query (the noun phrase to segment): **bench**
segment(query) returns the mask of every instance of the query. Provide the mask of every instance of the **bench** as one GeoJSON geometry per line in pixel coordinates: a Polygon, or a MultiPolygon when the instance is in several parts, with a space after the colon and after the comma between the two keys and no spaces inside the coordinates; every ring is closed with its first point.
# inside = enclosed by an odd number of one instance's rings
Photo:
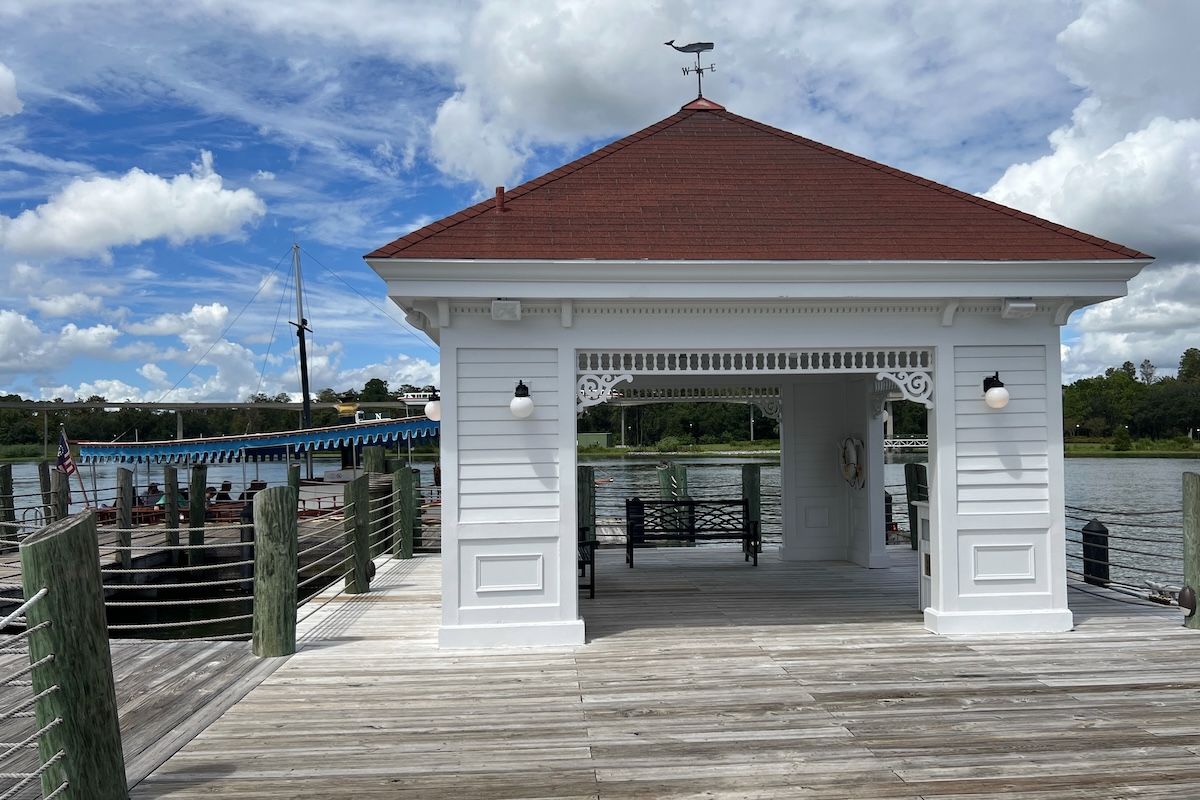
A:
{"type": "Polygon", "coordinates": [[[659,542],[681,542],[693,544],[703,541],[736,541],[741,543],[745,561],[752,561],[755,567],[760,546],[760,531],[758,522],[749,518],[749,502],[747,498],[702,500],[688,499],[674,501],[631,498],[626,500],[626,519],[627,525],[626,560],[629,567],[633,567],[635,548],[654,546],[659,542]]]}
{"type": "Polygon", "coordinates": [[[595,598],[595,552],[599,543],[592,534],[591,526],[580,526],[577,543],[577,550],[578,568],[580,572],[580,578],[588,578],[588,582],[579,584],[581,590],[585,585],[589,591],[589,598],[595,598]]]}

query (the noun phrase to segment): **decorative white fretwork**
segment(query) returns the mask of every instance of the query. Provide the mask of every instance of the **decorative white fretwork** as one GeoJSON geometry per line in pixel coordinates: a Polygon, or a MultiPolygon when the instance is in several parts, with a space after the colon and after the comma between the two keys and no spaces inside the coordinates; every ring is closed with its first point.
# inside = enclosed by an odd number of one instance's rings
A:
{"type": "Polygon", "coordinates": [[[912,370],[910,371],[880,372],[876,375],[876,384],[875,401],[877,405],[876,417],[882,410],[882,400],[880,399],[879,384],[886,379],[895,384],[903,394],[903,399],[921,403],[928,408],[933,408],[932,394],[933,390],[933,383],[929,372],[924,370],[912,370]]]}
{"type": "Polygon", "coordinates": [[[799,374],[868,373],[883,370],[927,370],[933,367],[933,351],[926,349],[898,349],[853,348],[810,350],[789,349],[705,350],[578,351],[578,373],[647,375],[728,374],[799,374]]]}
{"type": "Polygon", "coordinates": [[[633,376],[629,374],[584,374],[579,377],[577,384],[577,411],[606,402],[614,396],[613,388],[617,383],[631,381],[633,376]]]}

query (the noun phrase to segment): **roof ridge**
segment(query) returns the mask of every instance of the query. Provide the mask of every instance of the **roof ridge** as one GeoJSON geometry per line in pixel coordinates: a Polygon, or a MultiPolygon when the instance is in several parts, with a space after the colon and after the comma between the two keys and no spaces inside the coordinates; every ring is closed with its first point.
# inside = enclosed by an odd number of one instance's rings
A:
{"type": "MultiPolygon", "coordinates": [[[[503,192],[504,200],[520,198],[530,192],[573,174],[583,168],[603,159],[676,124],[696,113],[710,113],[702,110],[688,110],[682,109],[669,117],[610,143],[599,149],[580,157],[545,174],[503,192]]],[[[488,199],[418,229],[365,256],[369,257],[389,257],[435,234],[477,217],[495,207],[495,200],[488,199]]]]}
{"type": "Polygon", "coordinates": [[[758,121],[741,116],[722,108],[699,113],[712,113],[738,123],[802,144],[832,155],[956,198],[963,199],[1038,226],[1081,240],[1120,254],[1135,258],[1153,258],[1147,254],[1117,243],[1027,213],[996,202],[896,168],[758,121]]]}

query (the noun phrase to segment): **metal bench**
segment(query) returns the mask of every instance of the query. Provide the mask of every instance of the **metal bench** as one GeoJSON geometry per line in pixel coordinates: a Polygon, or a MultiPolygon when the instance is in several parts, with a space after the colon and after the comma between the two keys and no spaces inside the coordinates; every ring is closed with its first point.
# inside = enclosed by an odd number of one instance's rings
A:
{"type": "Polygon", "coordinates": [[[745,561],[752,561],[755,567],[760,546],[759,522],[750,519],[748,498],[703,500],[687,499],[674,501],[631,498],[626,500],[626,520],[627,524],[626,559],[628,566],[633,568],[635,548],[655,546],[659,542],[681,542],[687,544],[696,544],[703,541],[737,541],[741,543],[745,561]]]}

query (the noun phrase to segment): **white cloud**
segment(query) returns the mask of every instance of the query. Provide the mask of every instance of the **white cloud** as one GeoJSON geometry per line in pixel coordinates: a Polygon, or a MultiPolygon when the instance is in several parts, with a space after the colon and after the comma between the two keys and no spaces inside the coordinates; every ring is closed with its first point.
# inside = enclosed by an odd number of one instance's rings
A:
{"type": "Polygon", "coordinates": [[[0,245],[13,252],[49,256],[100,256],[109,259],[111,247],[137,244],[151,239],[164,238],[176,246],[198,238],[235,236],[265,213],[267,207],[250,189],[225,190],[222,179],[214,170],[211,152],[201,151],[201,161],[192,165],[192,172],[167,179],[134,168],[120,178],[99,177],[75,179],[47,203],[12,218],[0,217],[0,245]]]}
{"type": "Polygon", "coordinates": [[[7,372],[15,372],[37,367],[42,343],[42,333],[34,322],[16,311],[8,309],[0,309],[0,378],[7,372]]]}
{"type": "Polygon", "coordinates": [[[144,322],[127,324],[126,329],[130,334],[146,336],[169,336],[174,335],[186,339],[199,335],[211,339],[213,335],[221,330],[227,320],[229,312],[228,308],[218,302],[207,305],[194,304],[189,311],[176,314],[163,314],[144,322]]]}
{"type": "Polygon", "coordinates": [[[76,317],[86,313],[96,314],[101,308],[102,302],[100,297],[77,292],[67,295],[57,295],[45,297],[29,297],[29,303],[42,317],[76,317]]]}
{"type": "Polygon", "coordinates": [[[0,62],[0,117],[13,116],[20,113],[23,109],[23,105],[17,94],[16,78],[12,70],[4,64],[0,62]]]}

